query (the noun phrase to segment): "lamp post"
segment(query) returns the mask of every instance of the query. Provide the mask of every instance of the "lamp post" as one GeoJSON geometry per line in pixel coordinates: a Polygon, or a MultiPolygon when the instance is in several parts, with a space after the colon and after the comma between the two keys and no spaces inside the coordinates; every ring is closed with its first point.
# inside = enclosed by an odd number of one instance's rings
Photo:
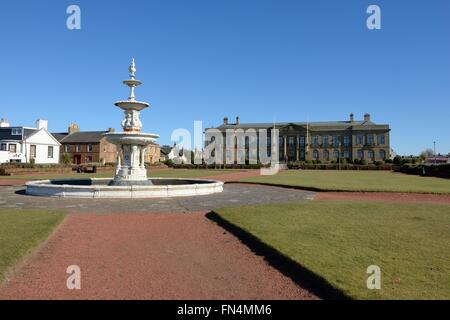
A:
{"type": "Polygon", "coordinates": [[[434,164],[436,164],[436,141],[433,141],[434,149],[433,150],[434,160],[434,164]]]}

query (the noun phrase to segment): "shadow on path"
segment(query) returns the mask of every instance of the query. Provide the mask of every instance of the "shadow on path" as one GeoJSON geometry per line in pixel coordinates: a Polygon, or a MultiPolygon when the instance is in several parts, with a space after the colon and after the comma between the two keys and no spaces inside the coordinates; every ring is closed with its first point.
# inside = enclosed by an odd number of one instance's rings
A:
{"type": "Polygon", "coordinates": [[[209,219],[215,222],[220,226],[235,236],[247,246],[257,255],[264,257],[267,262],[283,274],[293,280],[296,284],[314,294],[322,299],[335,300],[347,300],[352,299],[340,290],[335,288],[331,285],[323,278],[312,272],[293,260],[285,256],[277,250],[263,243],[250,233],[235,225],[227,221],[215,212],[211,211],[205,216],[209,219]]]}

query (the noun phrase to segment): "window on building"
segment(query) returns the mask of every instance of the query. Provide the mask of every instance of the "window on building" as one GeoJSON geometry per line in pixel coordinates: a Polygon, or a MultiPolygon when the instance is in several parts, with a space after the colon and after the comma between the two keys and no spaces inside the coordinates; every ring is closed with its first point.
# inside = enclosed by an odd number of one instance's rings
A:
{"type": "Polygon", "coordinates": [[[48,158],[53,158],[53,146],[48,146],[48,158]]]}
{"type": "Polygon", "coordinates": [[[339,136],[338,135],[334,135],[336,136],[333,136],[333,145],[334,147],[338,147],[340,142],[339,136]]]}
{"type": "Polygon", "coordinates": [[[323,139],[323,146],[325,146],[325,147],[329,146],[329,138],[328,136],[324,136],[323,139]]]}
{"type": "Polygon", "coordinates": [[[313,153],[313,158],[314,160],[318,160],[319,158],[319,154],[318,150],[314,150],[313,153]]]}
{"type": "Polygon", "coordinates": [[[300,136],[299,138],[299,142],[300,146],[305,146],[305,137],[304,136],[300,136]]]}
{"type": "Polygon", "coordinates": [[[92,161],[92,156],[86,156],[85,159],[85,163],[91,163],[92,161]]]}
{"type": "Polygon", "coordinates": [[[324,161],[329,161],[329,153],[326,149],[325,151],[324,149],[323,156],[324,161]]]}
{"type": "Polygon", "coordinates": [[[65,147],[65,152],[70,152],[71,148],[71,146],[69,145],[65,145],[64,149],[65,147]]]}
{"type": "Polygon", "coordinates": [[[9,151],[13,153],[16,153],[17,149],[17,145],[15,144],[9,144],[9,151]]]}
{"type": "Polygon", "coordinates": [[[87,152],[93,152],[93,145],[92,144],[88,144],[87,147],[87,152]]]}
{"type": "Polygon", "coordinates": [[[22,135],[22,128],[12,128],[11,134],[14,135],[22,135]]]}
{"type": "Polygon", "coordinates": [[[372,135],[368,135],[367,138],[367,142],[369,145],[373,145],[374,143],[374,136],[372,135]]]}
{"type": "Polygon", "coordinates": [[[283,137],[279,137],[279,148],[283,149],[284,147],[284,138],[283,137]]]}
{"type": "Polygon", "coordinates": [[[380,149],[379,154],[380,159],[385,160],[386,158],[386,154],[385,150],[381,150],[380,149]]]}
{"type": "Polygon", "coordinates": [[[363,145],[364,143],[364,136],[362,135],[358,135],[357,138],[357,144],[359,145],[363,145]]]}
{"type": "Polygon", "coordinates": [[[348,150],[344,150],[344,154],[343,152],[344,156],[345,159],[350,159],[350,154],[348,150]]]}
{"type": "Polygon", "coordinates": [[[0,148],[1,151],[7,151],[7,144],[5,143],[1,143],[0,148]]]}
{"type": "Polygon", "coordinates": [[[363,159],[364,158],[364,154],[363,149],[362,151],[361,149],[357,151],[357,156],[359,159],[363,159]]]}
{"type": "Polygon", "coordinates": [[[270,148],[271,146],[271,138],[270,134],[267,138],[267,147],[270,148]]]}
{"type": "Polygon", "coordinates": [[[301,161],[305,160],[305,153],[302,149],[302,151],[300,151],[300,160],[303,160],[301,161]]]}
{"type": "Polygon", "coordinates": [[[31,158],[35,158],[36,156],[36,145],[30,145],[30,156],[31,158]]]}
{"type": "Polygon", "coordinates": [[[288,145],[290,146],[294,146],[294,141],[295,143],[294,137],[290,136],[289,138],[288,136],[288,145]]]}
{"type": "Polygon", "coordinates": [[[344,146],[348,147],[350,144],[350,136],[344,136],[344,146]]]}
{"type": "Polygon", "coordinates": [[[81,146],[82,145],[78,144],[76,146],[76,152],[81,152],[81,146]]]}
{"type": "Polygon", "coordinates": [[[374,154],[373,150],[368,150],[368,157],[370,160],[374,160],[374,154]]]}
{"type": "Polygon", "coordinates": [[[339,150],[334,150],[333,153],[333,158],[334,160],[338,160],[340,156],[340,154],[339,150]]]}
{"type": "Polygon", "coordinates": [[[385,135],[378,135],[378,144],[380,145],[384,145],[385,143],[385,135]]]}
{"type": "Polygon", "coordinates": [[[315,147],[317,147],[319,143],[319,138],[316,134],[314,137],[313,135],[312,141],[312,145],[315,147]]]}

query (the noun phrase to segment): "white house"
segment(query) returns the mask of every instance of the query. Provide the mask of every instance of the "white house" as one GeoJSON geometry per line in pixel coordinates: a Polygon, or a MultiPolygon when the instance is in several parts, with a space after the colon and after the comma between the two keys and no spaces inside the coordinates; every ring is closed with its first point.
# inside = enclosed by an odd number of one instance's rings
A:
{"type": "Polygon", "coordinates": [[[60,144],[48,131],[48,121],[40,119],[36,121],[36,128],[20,126],[10,126],[6,119],[0,119],[0,163],[21,162],[25,162],[29,163],[33,158],[36,164],[55,164],[59,163],[59,154],[60,144]]]}
{"type": "Polygon", "coordinates": [[[189,163],[186,153],[190,151],[185,150],[182,148],[180,149],[175,145],[172,147],[165,145],[160,148],[161,160],[161,161],[170,160],[171,160],[176,163],[183,164],[189,163]]]}

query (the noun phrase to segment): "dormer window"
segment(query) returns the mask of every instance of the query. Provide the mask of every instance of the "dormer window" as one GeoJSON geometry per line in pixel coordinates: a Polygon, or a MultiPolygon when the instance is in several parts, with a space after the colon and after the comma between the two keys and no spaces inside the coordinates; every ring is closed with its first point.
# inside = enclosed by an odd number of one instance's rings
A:
{"type": "Polygon", "coordinates": [[[11,134],[14,135],[22,135],[22,128],[13,128],[11,134]]]}

